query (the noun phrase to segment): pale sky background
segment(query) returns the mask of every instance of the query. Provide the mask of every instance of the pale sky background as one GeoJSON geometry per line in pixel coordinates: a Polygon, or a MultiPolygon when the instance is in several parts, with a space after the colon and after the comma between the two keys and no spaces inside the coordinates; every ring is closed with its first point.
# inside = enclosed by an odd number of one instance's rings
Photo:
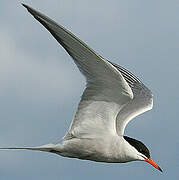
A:
{"type": "MultiPolygon", "coordinates": [[[[55,0],[48,1],[38,0],[26,0],[25,3],[47,15],[71,31],[100,54],[111,61],[124,66],[139,77],[152,91],[154,95],[154,109],[138,117],[128,125],[125,133],[145,143],[150,150],[152,158],[160,165],[164,172],[161,173],[145,162],[133,162],[122,164],[109,164],[65,158],[49,153],[25,151],[0,151],[0,179],[6,180],[33,179],[53,180],[66,179],[88,180],[95,179],[111,180],[116,179],[120,180],[141,179],[149,180],[153,179],[162,180],[179,179],[179,134],[178,130],[179,126],[178,114],[179,110],[179,99],[178,94],[179,82],[179,0],[152,0],[148,1],[138,0],[55,0]]],[[[68,128],[75,112],[85,85],[84,79],[71,59],[65,51],[41,25],[22,7],[19,0],[0,0],[0,146],[23,146],[40,145],[59,140],[64,134],[68,128]]]]}

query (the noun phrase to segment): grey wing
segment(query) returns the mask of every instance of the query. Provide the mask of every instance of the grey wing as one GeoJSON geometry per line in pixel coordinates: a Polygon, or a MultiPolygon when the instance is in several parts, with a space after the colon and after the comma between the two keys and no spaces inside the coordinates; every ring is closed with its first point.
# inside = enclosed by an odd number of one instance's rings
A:
{"type": "Polygon", "coordinates": [[[135,76],[127,70],[124,68],[115,64],[113,64],[121,73],[131,88],[133,92],[134,97],[124,106],[123,107],[119,112],[116,119],[116,130],[118,134],[119,135],[123,135],[124,133],[125,128],[129,121],[133,119],[135,117],[153,108],[153,96],[151,91],[135,76]]]}
{"type": "Polygon", "coordinates": [[[41,13],[33,9],[28,6],[23,4],[27,9],[53,36],[63,47],[73,59],[76,64],[87,80],[87,84],[78,108],[69,130],[65,138],[70,138],[70,136],[87,137],[108,132],[112,133],[116,132],[115,123],[116,117],[120,109],[129,101],[133,98],[133,93],[130,87],[124,78],[115,66],[114,66],[91,49],[84,43],[63,27],[41,13]]]}

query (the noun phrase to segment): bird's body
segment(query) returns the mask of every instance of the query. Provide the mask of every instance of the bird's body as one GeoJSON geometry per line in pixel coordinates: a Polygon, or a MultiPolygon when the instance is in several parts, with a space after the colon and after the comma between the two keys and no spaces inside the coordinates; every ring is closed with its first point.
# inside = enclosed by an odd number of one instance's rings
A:
{"type": "MultiPolygon", "coordinates": [[[[54,152],[62,156],[73,158],[96,161],[99,162],[117,163],[128,162],[132,160],[130,159],[134,160],[134,156],[133,152],[137,152],[136,151],[134,147],[132,152],[131,150],[129,154],[128,152],[128,148],[129,144],[128,143],[122,136],[115,135],[107,136],[108,135],[95,138],[74,138],[66,140],[63,140],[62,143],[56,145],[53,152],[54,152]]],[[[137,156],[135,160],[138,160],[137,156]]]]}
{"type": "Polygon", "coordinates": [[[131,119],[140,114],[151,109],[153,105],[153,97],[151,91],[134,75],[124,68],[104,59],[79,39],[70,32],[46,16],[24,4],[23,5],[54,37],[64,48],[73,59],[79,69],[86,78],[87,83],[86,88],[83,94],[76,113],[68,131],[61,141],[55,144],[48,144],[37,147],[26,147],[18,148],[20,147],[0,148],[3,149],[16,149],[39,150],[58,154],[62,156],[102,162],[115,163],[119,162],[120,163],[139,160],[148,162],[161,171],[159,167],[150,157],[150,153],[146,146],[141,142],[130,137],[124,136],[124,131],[127,124],[131,119]]]}

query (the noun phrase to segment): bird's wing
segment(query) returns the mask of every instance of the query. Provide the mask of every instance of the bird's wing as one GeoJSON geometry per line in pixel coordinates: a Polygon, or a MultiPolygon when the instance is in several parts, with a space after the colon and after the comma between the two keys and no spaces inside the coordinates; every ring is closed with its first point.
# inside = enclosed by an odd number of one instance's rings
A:
{"type": "Polygon", "coordinates": [[[103,133],[116,133],[116,118],[118,113],[121,108],[133,98],[133,92],[124,78],[115,66],[114,66],[91,49],[84,43],[70,32],[63,27],[52,20],[46,16],[24,4],[23,5],[34,17],[37,20],[49,31],[52,35],[63,47],[73,59],[79,69],[83,74],[86,78],[87,82],[86,88],[82,96],[78,109],[72,122],[69,130],[65,137],[65,138],[69,138],[72,136],[77,136],[81,138],[86,137],[90,137],[100,135],[103,133]]]}
{"type": "Polygon", "coordinates": [[[124,68],[113,63],[112,63],[121,73],[131,88],[134,96],[132,100],[130,101],[125,105],[123,107],[119,112],[116,119],[116,128],[118,135],[123,135],[124,133],[125,128],[129,121],[140,114],[141,114],[153,108],[153,96],[150,90],[135,76],[127,70],[124,68]]]}

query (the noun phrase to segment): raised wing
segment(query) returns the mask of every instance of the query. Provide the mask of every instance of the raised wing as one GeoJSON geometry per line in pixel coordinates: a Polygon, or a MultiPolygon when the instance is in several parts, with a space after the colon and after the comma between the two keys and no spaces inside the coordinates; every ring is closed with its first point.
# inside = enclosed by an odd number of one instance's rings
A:
{"type": "Polygon", "coordinates": [[[153,96],[150,90],[135,76],[127,70],[126,69],[122,67],[112,63],[121,73],[131,88],[134,96],[132,100],[124,106],[123,107],[119,112],[116,119],[116,130],[118,134],[119,135],[123,135],[124,133],[125,128],[129,121],[133,119],[135,117],[153,108],[153,96]]]}
{"type": "Polygon", "coordinates": [[[73,136],[76,136],[81,138],[86,137],[90,137],[100,135],[104,133],[116,133],[116,118],[118,113],[121,108],[133,98],[133,94],[131,89],[128,84],[124,78],[115,66],[114,66],[91,49],[84,43],[63,27],[59,25],[48,17],[33,9],[28,6],[23,4],[23,5],[53,36],[64,48],[73,59],[76,64],[87,80],[87,85],[81,100],[77,111],[68,133],[66,134],[65,138],[69,138],[73,136]]]}

